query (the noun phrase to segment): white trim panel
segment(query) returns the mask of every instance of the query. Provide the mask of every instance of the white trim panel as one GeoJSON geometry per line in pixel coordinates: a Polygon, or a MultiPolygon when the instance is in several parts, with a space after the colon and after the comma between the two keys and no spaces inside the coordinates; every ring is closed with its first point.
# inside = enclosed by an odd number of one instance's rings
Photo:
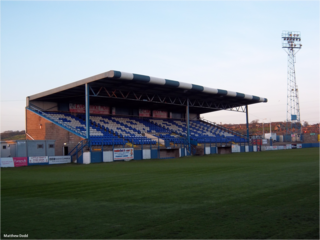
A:
{"type": "Polygon", "coordinates": [[[131,73],[121,72],[121,77],[119,78],[127,80],[132,80],[133,78],[133,73],[131,73]]]}
{"type": "Polygon", "coordinates": [[[245,99],[252,100],[253,98],[253,96],[251,95],[245,94],[244,100],[245,99]]]}
{"type": "Polygon", "coordinates": [[[161,85],[165,85],[166,82],[165,79],[161,78],[154,77],[150,77],[150,82],[149,83],[161,85]]]}
{"type": "Polygon", "coordinates": [[[189,83],[179,82],[179,88],[186,89],[192,89],[192,84],[189,83]]]}
{"type": "Polygon", "coordinates": [[[231,91],[227,91],[227,96],[237,97],[235,96],[237,95],[236,92],[231,91]]]}
{"type": "Polygon", "coordinates": [[[218,92],[218,90],[213,88],[205,87],[204,88],[203,92],[213,94],[217,94],[218,92]]]}

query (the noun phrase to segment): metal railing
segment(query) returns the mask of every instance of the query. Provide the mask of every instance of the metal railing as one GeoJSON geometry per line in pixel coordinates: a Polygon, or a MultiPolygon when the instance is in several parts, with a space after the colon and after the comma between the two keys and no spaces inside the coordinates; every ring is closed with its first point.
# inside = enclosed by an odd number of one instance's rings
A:
{"type": "Polygon", "coordinates": [[[233,134],[241,137],[247,139],[247,136],[244,135],[240,133],[224,127],[217,124],[206,119],[202,118],[199,119],[202,121],[208,123],[216,127],[226,131],[233,134]]]}

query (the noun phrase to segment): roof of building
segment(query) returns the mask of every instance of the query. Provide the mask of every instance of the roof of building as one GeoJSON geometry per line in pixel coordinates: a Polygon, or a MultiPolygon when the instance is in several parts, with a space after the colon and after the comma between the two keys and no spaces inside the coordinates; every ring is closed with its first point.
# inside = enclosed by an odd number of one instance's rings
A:
{"type": "Polygon", "coordinates": [[[199,113],[211,112],[224,109],[228,109],[261,102],[267,102],[266,98],[256,96],[227,90],[219,89],[166,79],[125,72],[111,70],[88,78],[30,96],[28,101],[48,101],[61,102],[84,103],[85,99],[85,84],[89,83],[90,89],[90,104],[94,104],[120,106],[159,109],[163,108],[180,112],[184,112],[186,103],[183,101],[188,98],[190,99],[190,112],[199,113]]]}

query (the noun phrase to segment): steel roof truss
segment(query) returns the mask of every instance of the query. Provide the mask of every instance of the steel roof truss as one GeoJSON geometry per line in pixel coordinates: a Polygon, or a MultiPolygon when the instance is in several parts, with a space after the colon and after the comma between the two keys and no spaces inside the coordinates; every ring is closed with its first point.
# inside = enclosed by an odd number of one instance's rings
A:
{"type": "MultiPolygon", "coordinates": [[[[143,93],[138,93],[131,91],[126,92],[121,90],[114,90],[110,93],[105,87],[101,87],[96,94],[92,88],[90,88],[92,93],[89,97],[97,97],[117,99],[132,100],[153,103],[158,103],[172,105],[181,106],[185,107],[187,98],[181,97],[177,97],[173,98],[166,96],[161,96],[157,94],[152,95],[143,93]],[[107,94],[107,96],[101,95],[103,89],[107,94]]],[[[245,106],[241,106],[229,103],[222,103],[210,101],[196,99],[192,100],[190,99],[189,103],[190,107],[197,108],[217,110],[224,110],[240,112],[246,112],[245,106]]]]}

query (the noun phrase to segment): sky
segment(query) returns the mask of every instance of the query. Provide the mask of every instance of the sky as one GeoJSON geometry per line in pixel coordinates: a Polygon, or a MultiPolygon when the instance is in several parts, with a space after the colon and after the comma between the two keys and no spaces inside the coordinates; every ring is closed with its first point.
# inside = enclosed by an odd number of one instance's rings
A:
{"type": "MultiPolygon", "coordinates": [[[[25,130],[25,115],[26,97],[107,71],[114,70],[135,73],[244,93],[267,98],[269,102],[249,105],[249,122],[256,119],[260,122],[286,121],[287,85],[287,55],[281,46],[281,34],[283,30],[300,31],[303,45],[296,58],[296,76],[299,92],[301,120],[312,124],[319,123],[319,84],[320,76],[319,1],[126,1],[5,1],[1,1],[1,130],[25,130]]],[[[219,123],[246,123],[245,113],[224,111],[200,115],[206,119],[219,123]]]]}

